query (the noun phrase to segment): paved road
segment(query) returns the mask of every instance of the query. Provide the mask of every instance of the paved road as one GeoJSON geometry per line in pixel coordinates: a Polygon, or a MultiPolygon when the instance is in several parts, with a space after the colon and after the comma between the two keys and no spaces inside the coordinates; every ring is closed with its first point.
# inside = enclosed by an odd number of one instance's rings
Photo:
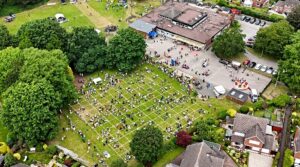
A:
{"type": "Polygon", "coordinates": [[[250,52],[247,50],[246,49],[245,57],[246,55],[249,59],[250,60],[260,64],[265,65],[269,67],[273,67],[274,69],[278,69],[278,65],[276,61],[268,60],[258,57],[254,55],[250,52]]]}
{"type": "Polygon", "coordinates": [[[289,133],[289,129],[288,129],[290,122],[290,118],[292,111],[292,106],[294,105],[290,105],[286,107],[284,121],[282,133],[280,144],[279,150],[280,154],[280,156],[277,167],[283,167],[284,153],[285,150],[287,146],[287,142],[288,143],[290,138],[289,133]]]}

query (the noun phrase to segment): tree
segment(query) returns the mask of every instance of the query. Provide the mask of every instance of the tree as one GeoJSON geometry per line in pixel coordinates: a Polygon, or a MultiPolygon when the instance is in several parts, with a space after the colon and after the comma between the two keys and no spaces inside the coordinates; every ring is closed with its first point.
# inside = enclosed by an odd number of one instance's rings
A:
{"type": "Polygon", "coordinates": [[[12,153],[7,153],[6,155],[5,153],[4,162],[4,167],[9,167],[14,165],[18,162],[17,161],[13,155],[12,153]]]}
{"type": "Polygon", "coordinates": [[[61,100],[58,95],[54,90],[53,86],[45,79],[44,79],[30,83],[26,83],[20,82],[10,87],[3,95],[3,109],[1,113],[2,119],[4,124],[8,129],[11,133],[19,139],[30,145],[36,145],[39,141],[43,141],[51,139],[56,135],[57,131],[58,123],[57,112],[56,112],[58,104],[61,100]]]}
{"type": "Polygon", "coordinates": [[[216,38],[213,43],[212,47],[212,51],[219,57],[226,58],[230,58],[239,54],[240,53],[244,52],[245,48],[245,43],[243,40],[243,39],[245,35],[241,34],[241,30],[240,29],[236,27],[231,27],[233,28],[226,29],[223,33],[216,37],[216,38]]]}
{"type": "Polygon", "coordinates": [[[272,98],[271,104],[275,106],[276,107],[284,108],[282,107],[284,107],[291,102],[292,98],[291,100],[291,97],[286,94],[281,94],[283,95],[280,95],[276,97],[273,99],[272,98]]]}
{"type": "Polygon", "coordinates": [[[285,83],[294,93],[299,94],[300,92],[300,44],[300,31],[293,36],[293,42],[291,45],[287,45],[285,48],[284,53],[284,59],[280,61],[279,62],[279,69],[278,71],[279,79],[285,83]]]}
{"type": "Polygon", "coordinates": [[[292,150],[288,149],[286,149],[284,153],[284,159],[283,166],[285,167],[289,167],[293,166],[294,162],[293,154],[292,150]]]}
{"type": "Polygon", "coordinates": [[[0,50],[4,49],[9,46],[10,46],[11,42],[11,35],[10,37],[9,32],[7,28],[7,27],[1,24],[0,25],[0,38],[1,36],[0,41],[0,50]]]}
{"type": "Polygon", "coordinates": [[[55,21],[51,19],[47,18],[45,19],[36,20],[28,22],[27,22],[21,26],[17,33],[17,37],[19,40],[19,47],[22,48],[27,48],[32,47],[42,49],[52,50],[53,49],[58,49],[65,50],[65,49],[67,42],[67,34],[64,28],[63,28],[55,21]]]}
{"type": "Polygon", "coordinates": [[[67,53],[71,66],[74,67],[77,72],[83,73],[87,72],[88,73],[94,72],[96,69],[101,68],[104,64],[104,62],[106,54],[106,46],[105,39],[104,37],[99,35],[92,27],[79,27],[74,29],[69,38],[68,43],[67,53]]]}
{"type": "Polygon", "coordinates": [[[125,72],[133,70],[139,63],[141,63],[144,57],[146,49],[146,45],[144,40],[142,36],[133,30],[129,28],[125,29],[123,29],[119,31],[118,31],[117,35],[113,37],[108,46],[108,52],[107,59],[106,63],[109,68],[113,68],[115,67],[121,71],[125,71],[125,72]]]}
{"type": "Polygon", "coordinates": [[[185,131],[181,131],[177,133],[176,136],[176,144],[182,147],[185,147],[189,145],[189,143],[190,145],[192,141],[192,137],[185,131]]]}
{"type": "Polygon", "coordinates": [[[118,160],[114,160],[111,164],[110,166],[113,167],[127,167],[128,165],[121,159],[116,159],[118,160]]]}
{"type": "Polygon", "coordinates": [[[162,133],[158,128],[151,126],[147,126],[137,131],[136,131],[131,142],[130,141],[130,146],[132,154],[136,157],[137,160],[146,165],[150,165],[154,162],[157,161],[158,158],[161,153],[163,146],[163,137],[162,133]]]}
{"type": "Polygon", "coordinates": [[[247,114],[249,111],[249,107],[245,106],[241,106],[239,109],[239,113],[240,112],[244,114],[247,114]]]}
{"type": "Polygon", "coordinates": [[[1,94],[9,87],[16,82],[19,78],[20,71],[23,65],[24,61],[24,57],[21,50],[17,48],[7,48],[7,49],[0,51],[0,94],[1,94]]]}
{"type": "Polygon", "coordinates": [[[62,101],[57,107],[61,107],[70,103],[77,97],[76,90],[73,84],[73,76],[71,76],[69,70],[67,57],[59,50],[55,50],[49,51],[45,50],[41,50],[30,48],[23,51],[25,62],[21,70],[19,80],[26,83],[29,83],[43,79],[46,79],[53,87],[56,93],[59,94],[62,101]]]}
{"type": "Polygon", "coordinates": [[[294,7],[290,13],[289,13],[287,17],[287,21],[297,30],[300,29],[300,5],[299,5],[295,7],[294,7]]]}
{"type": "Polygon", "coordinates": [[[196,122],[196,123],[193,128],[194,134],[193,139],[197,141],[201,141],[205,140],[215,142],[219,142],[222,137],[223,137],[222,134],[218,134],[217,131],[217,129],[215,125],[211,125],[207,120],[203,120],[196,122]]]}
{"type": "Polygon", "coordinates": [[[273,56],[278,59],[282,58],[284,49],[285,46],[290,43],[291,35],[293,34],[294,30],[292,26],[286,21],[279,21],[281,22],[274,23],[267,27],[263,28],[261,28],[257,33],[254,48],[255,49],[263,53],[273,56]]]}

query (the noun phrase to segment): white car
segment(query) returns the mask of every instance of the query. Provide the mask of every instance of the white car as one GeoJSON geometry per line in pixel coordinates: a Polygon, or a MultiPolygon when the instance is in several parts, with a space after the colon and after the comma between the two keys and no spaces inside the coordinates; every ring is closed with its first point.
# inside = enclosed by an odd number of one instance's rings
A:
{"type": "Polygon", "coordinates": [[[260,70],[264,72],[266,71],[268,67],[265,65],[260,68],[260,70]]]}
{"type": "Polygon", "coordinates": [[[273,68],[271,67],[269,67],[266,72],[266,73],[271,74],[272,74],[273,70],[273,68]]]}
{"type": "Polygon", "coordinates": [[[274,70],[272,73],[272,75],[276,75],[277,74],[277,70],[274,70]]]}
{"type": "Polygon", "coordinates": [[[260,69],[262,65],[261,64],[257,64],[254,68],[254,69],[259,70],[260,69]]]}

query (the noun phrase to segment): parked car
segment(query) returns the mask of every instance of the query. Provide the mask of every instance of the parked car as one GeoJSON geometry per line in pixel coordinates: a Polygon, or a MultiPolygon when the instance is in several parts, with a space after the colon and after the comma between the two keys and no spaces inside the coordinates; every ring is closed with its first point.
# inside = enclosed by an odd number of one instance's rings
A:
{"type": "Polygon", "coordinates": [[[208,60],[206,58],[202,65],[203,68],[204,66],[204,68],[208,66],[208,60]]]}
{"type": "Polygon", "coordinates": [[[245,60],[243,63],[243,65],[247,65],[250,64],[250,60],[248,59],[249,60],[245,60]]]}
{"type": "Polygon", "coordinates": [[[251,19],[251,17],[246,17],[245,22],[249,22],[251,19]]]}
{"type": "Polygon", "coordinates": [[[254,42],[250,43],[248,41],[245,45],[248,47],[252,48],[254,46],[254,42]]]}
{"type": "Polygon", "coordinates": [[[247,19],[247,16],[242,16],[241,20],[244,21],[247,19]]]}
{"type": "Polygon", "coordinates": [[[272,73],[272,75],[276,75],[277,74],[277,70],[274,70],[272,73]]]}
{"type": "Polygon", "coordinates": [[[218,61],[222,64],[226,65],[230,64],[230,62],[226,60],[222,59],[221,59],[218,61]]]}
{"type": "Polygon", "coordinates": [[[273,70],[273,67],[269,67],[266,71],[266,73],[271,74],[272,74],[273,70]]]}
{"type": "Polygon", "coordinates": [[[266,71],[268,67],[265,65],[260,68],[260,70],[264,72],[266,71]]]}
{"type": "Polygon", "coordinates": [[[256,66],[256,62],[251,62],[249,65],[250,68],[254,68],[256,66]]]}
{"type": "Polygon", "coordinates": [[[260,25],[261,21],[262,20],[257,19],[255,23],[255,25],[260,25]]]}
{"type": "Polygon", "coordinates": [[[255,64],[257,65],[253,68],[257,70],[258,70],[263,66],[260,64],[255,64]]]}
{"type": "Polygon", "coordinates": [[[248,22],[252,24],[255,23],[256,19],[257,18],[253,18],[248,22]]]}
{"type": "Polygon", "coordinates": [[[262,27],[266,25],[266,21],[263,21],[260,25],[261,27],[262,25],[262,27]]]}

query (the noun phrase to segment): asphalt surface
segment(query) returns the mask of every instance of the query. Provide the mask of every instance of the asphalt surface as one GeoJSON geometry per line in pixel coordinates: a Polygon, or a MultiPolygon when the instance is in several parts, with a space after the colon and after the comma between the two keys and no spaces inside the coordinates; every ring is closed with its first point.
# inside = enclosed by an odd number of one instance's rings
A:
{"type": "Polygon", "coordinates": [[[284,152],[288,145],[290,137],[289,134],[290,134],[289,131],[288,127],[289,127],[290,122],[290,118],[292,111],[292,106],[293,106],[292,104],[286,107],[286,109],[285,114],[283,127],[281,139],[280,144],[279,150],[280,154],[280,156],[277,167],[283,167],[284,153],[284,152]]]}

